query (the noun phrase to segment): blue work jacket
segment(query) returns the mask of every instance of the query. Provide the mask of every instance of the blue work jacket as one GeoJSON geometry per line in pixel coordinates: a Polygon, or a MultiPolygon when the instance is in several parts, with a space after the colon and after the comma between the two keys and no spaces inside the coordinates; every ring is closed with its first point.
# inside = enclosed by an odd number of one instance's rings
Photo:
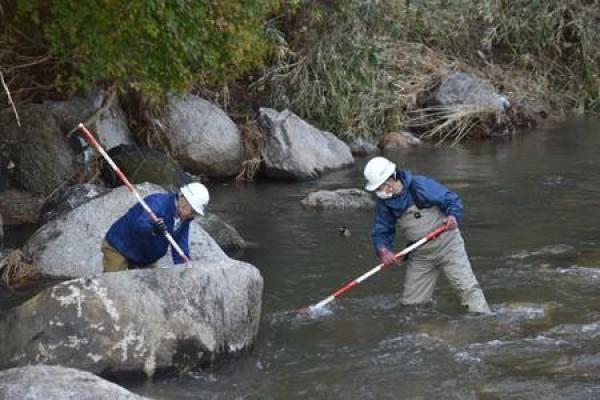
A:
{"type": "Polygon", "coordinates": [[[427,207],[438,207],[441,212],[447,216],[453,215],[459,224],[462,224],[463,216],[463,205],[459,196],[432,178],[424,176],[414,175],[408,170],[397,170],[396,175],[401,181],[403,188],[399,194],[385,200],[377,199],[372,238],[376,252],[383,247],[392,250],[396,232],[396,222],[405,212],[410,207],[416,203],[412,193],[417,195],[421,203],[427,207]],[[408,190],[412,184],[415,190],[408,190]]]}
{"type": "MultiPolygon", "coordinates": [[[[166,254],[170,243],[163,234],[154,234],[154,225],[149,215],[139,203],[130,209],[112,225],[106,235],[107,242],[131,262],[138,265],[148,265],[155,262],[166,254]]],[[[168,231],[187,257],[189,257],[189,246],[188,242],[190,220],[182,220],[178,230],[174,231],[174,222],[176,215],[176,203],[177,195],[173,193],[156,193],[143,198],[158,218],[162,218],[167,226],[168,231]]],[[[184,260],[172,249],[172,259],[175,264],[180,264],[184,260]]]]}

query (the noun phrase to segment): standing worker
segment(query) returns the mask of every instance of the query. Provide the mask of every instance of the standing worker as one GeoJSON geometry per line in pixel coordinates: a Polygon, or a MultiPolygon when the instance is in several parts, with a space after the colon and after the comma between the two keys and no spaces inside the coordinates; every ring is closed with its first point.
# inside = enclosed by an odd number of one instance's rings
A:
{"type": "MultiPolygon", "coordinates": [[[[170,244],[164,234],[168,231],[189,259],[189,225],[195,214],[204,215],[204,210],[209,201],[209,192],[203,184],[197,183],[191,183],[182,187],[179,193],[158,193],[150,195],[144,198],[150,208],[158,218],[154,223],[149,215],[139,203],[133,206],[111,226],[102,243],[103,261],[104,272],[113,272],[139,268],[149,268],[154,267],[154,263],[166,254],[170,244]]],[[[181,264],[184,260],[172,249],[172,259],[175,264],[181,264]]]]}
{"type": "Polygon", "coordinates": [[[424,176],[413,175],[410,171],[397,169],[394,163],[383,157],[375,157],[368,162],[363,172],[367,182],[365,189],[376,194],[378,198],[372,234],[373,243],[382,264],[387,265],[400,263],[402,259],[396,258],[393,248],[397,225],[406,239],[412,242],[423,237],[443,224],[448,225],[448,230],[432,241],[411,253],[406,262],[406,272],[402,304],[421,304],[431,301],[436,282],[441,269],[445,274],[452,287],[458,292],[461,303],[470,312],[487,314],[491,312],[484,295],[472,270],[458,225],[462,223],[463,213],[462,202],[458,195],[431,178],[424,176]]]}

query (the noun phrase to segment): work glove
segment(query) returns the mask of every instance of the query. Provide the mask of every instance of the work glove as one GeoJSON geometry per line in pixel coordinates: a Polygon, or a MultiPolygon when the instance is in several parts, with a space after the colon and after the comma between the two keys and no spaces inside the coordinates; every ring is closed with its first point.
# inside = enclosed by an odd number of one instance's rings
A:
{"type": "Polygon", "coordinates": [[[167,227],[163,219],[159,217],[153,224],[153,231],[155,235],[164,235],[167,230],[167,227]]]}
{"type": "Polygon", "coordinates": [[[387,265],[396,264],[402,261],[403,257],[402,256],[398,257],[391,251],[385,247],[381,247],[378,251],[379,256],[381,264],[387,265]]]}
{"type": "Polygon", "coordinates": [[[445,218],[444,222],[447,227],[448,230],[453,230],[457,228],[458,226],[458,224],[455,216],[451,215],[446,218],[445,218]]]}

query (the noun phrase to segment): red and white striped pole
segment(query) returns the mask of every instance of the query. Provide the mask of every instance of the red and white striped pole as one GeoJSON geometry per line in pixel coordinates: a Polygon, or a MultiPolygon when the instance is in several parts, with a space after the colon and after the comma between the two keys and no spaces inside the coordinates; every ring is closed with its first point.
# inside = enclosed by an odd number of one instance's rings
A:
{"type": "MultiPolygon", "coordinates": [[[[326,305],[355,287],[373,275],[389,266],[389,265],[380,264],[369,271],[345,285],[323,300],[313,305],[299,310],[300,312],[305,311],[312,312],[326,305]]],[[[403,256],[435,238],[448,229],[448,226],[445,224],[431,232],[424,237],[412,244],[395,255],[396,258],[403,256]]]]}
{"type": "MultiPolygon", "coordinates": [[[[88,141],[93,145],[119,177],[128,189],[128,190],[134,194],[137,200],[147,212],[153,222],[158,221],[158,218],[143,199],[140,194],[106,152],[100,144],[86,127],[81,122],[77,128],[82,131],[88,141]]],[[[175,241],[168,231],[165,231],[165,236],[173,248],[187,265],[190,262],[189,258],[185,255],[183,251],[175,241]]]]}

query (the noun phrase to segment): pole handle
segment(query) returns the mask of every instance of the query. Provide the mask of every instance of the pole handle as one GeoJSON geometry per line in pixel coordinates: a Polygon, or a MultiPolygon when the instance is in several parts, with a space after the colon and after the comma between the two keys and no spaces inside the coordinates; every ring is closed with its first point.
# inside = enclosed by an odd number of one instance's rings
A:
{"type": "MultiPolygon", "coordinates": [[[[149,215],[152,221],[157,222],[158,218],[124,174],[111,158],[100,144],[87,128],[81,122],[77,128],[82,131],[87,140],[91,143],[102,156],[123,182],[129,191],[133,193],[138,201],[149,215]]],[[[183,251],[170,234],[170,233],[166,231],[163,233],[173,248],[183,260],[187,264],[189,264],[190,260],[183,251]]]]}

